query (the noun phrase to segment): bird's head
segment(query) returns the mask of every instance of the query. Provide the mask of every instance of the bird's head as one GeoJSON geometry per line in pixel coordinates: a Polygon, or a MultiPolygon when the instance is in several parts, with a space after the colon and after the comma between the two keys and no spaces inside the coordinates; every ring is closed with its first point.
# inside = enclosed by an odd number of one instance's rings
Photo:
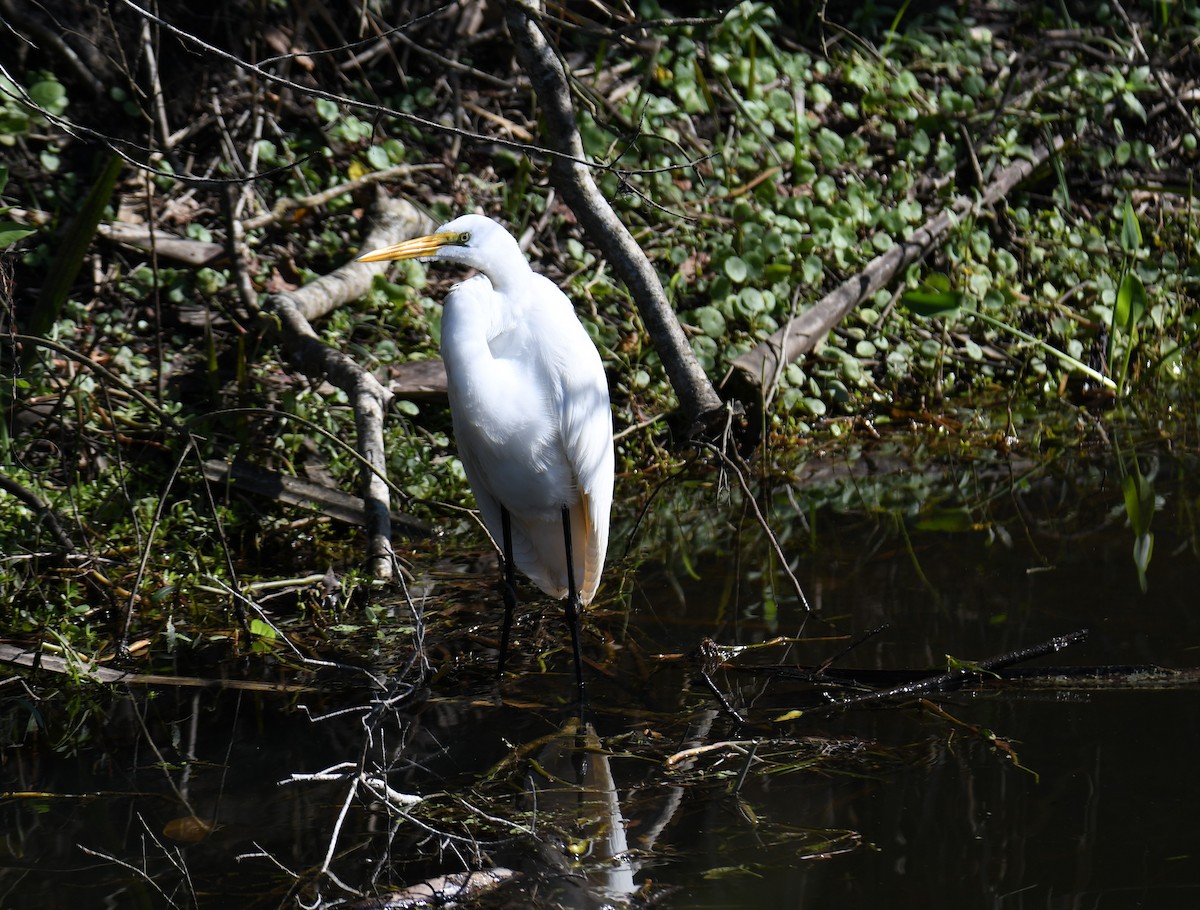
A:
{"type": "Polygon", "coordinates": [[[508,268],[515,262],[526,263],[516,242],[499,223],[483,215],[470,214],[459,217],[445,224],[435,233],[401,242],[397,244],[368,252],[358,257],[358,261],[371,262],[412,259],[434,260],[458,263],[476,268],[490,275],[508,268]]]}

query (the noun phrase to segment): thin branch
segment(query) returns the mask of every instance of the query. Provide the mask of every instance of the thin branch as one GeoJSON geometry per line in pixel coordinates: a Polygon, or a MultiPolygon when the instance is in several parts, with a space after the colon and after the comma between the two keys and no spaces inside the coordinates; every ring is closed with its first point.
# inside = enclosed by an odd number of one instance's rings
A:
{"type": "MultiPolygon", "coordinates": [[[[277,86],[281,86],[305,95],[326,100],[375,115],[395,118],[429,131],[446,134],[473,141],[485,141],[521,151],[533,157],[567,158],[584,167],[602,167],[586,160],[581,153],[575,158],[555,149],[538,146],[499,136],[482,136],[474,132],[383,105],[360,101],[312,86],[302,84],[278,75],[261,65],[252,63],[213,45],[141,7],[133,0],[116,0],[136,14],[149,20],[184,42],[277,86]]],[[[113,139],[99,132],[65,120],[42,108],[22,91],[21,101],[38,110],[41,114],[73,135],[79,133],[101,141],[133,166],[161,173],[145,163],[137,161],[115,146],[113,139]]],[[[205,183],[234,182],[264,176],[257,174],[223,181],[218,178],[207,178],[197,181],[205,183]]],[[[198,180],[179,174],[170,174],[175,180],[198,180]]],[[[0,67],[0,73],[10,75],[0,67]]]]}
{"type": "MultiPolygon", "coordinates": [[[[383,429],[384,414],[393,394],[349,355],[322,342],[310,323],[367,292],[375,275],[384,271],[388,264],[351,262],[295,291],[272,294],[265,302],[264,311],[274,318],[284,346],[308,375],[324,376],[350,397],[356,421],[357,450],[366,463],[362,480],[368,542],[369,570],[378,578],[391,578],[393,567],[390,514],[383,429]]],[[[428,219],[409,202],[379,197],[375,225],[365,241],[368,248],[390,245],[401,238],[430,231],[428,219]]]]}
{"type": "Polygon", "coordinates": [[[438,163],[426,164],[402,164],[365,174],[325,190],[300,198],[285,197],[278,199],[270,212],[245,219],[242,223],[243,229],[250,230],[266,226],[280,220],[288,213],[298,208],[310,208],[324,205],[339,197],[373,184],[388,182],[394,178],[405,177],[420,172],[443,169],[445,165],[438,163]]]}
{"type": "Polygon", "coordinates": [[[783,571],[791,582],[800,604],[806,612],[811,612],[812,608],[804,593],[800,583],[791,570],[786,556],[750,488],[740,467],[726,454],[725,447],[703,442],[701,446],[710,451],[719,459],[726,469],[730,470],[738,480],[739,485],[746,500],[751,506],[756,518],[767,537],[783,571]]]}
{"type": "Polygon", "coordinates": [[[690,425],[690,435],[707,434],[724,419],[724,406],[696,357],[662,287],[656,271],[596,185],[592,175],[594,165],[586,159],[571,97],[565,66],[539,26],[542,5],[534,0],[511,0],[507,5],[507,20],[519,60],[529,76],[543,111],[546,132],[557,149],[551,161],[551,179],[595,244],[612,265],[633,298],[690,425]]]}

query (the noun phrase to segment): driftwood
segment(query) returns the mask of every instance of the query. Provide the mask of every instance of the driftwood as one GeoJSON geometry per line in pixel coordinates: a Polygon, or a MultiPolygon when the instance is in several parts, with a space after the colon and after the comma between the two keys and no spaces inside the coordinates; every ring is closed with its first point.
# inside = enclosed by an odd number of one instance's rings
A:
{"type": "MultiPolygon", "coordinates": [[[[212,483],[270,498],[275,501],[318,512],[333,520],[360,526],[365,524],[366,514],[363,499],[313,481],[290,476],[239,461],[231,462],[210,458],[203,463],[203,476],[212,483]]],[[[390,515],[391,524],[405,529],[407,533],[425,536],[432,534],[431,526],[419,518],[393,510],[390,515]]]]}
{"type": "MultiPolygon", "coordinates": [[[[390,578],[393,572],[391,525],[383,434],[383,416],[393,396],[391,392],[346,353],[322,343],[310,323],[342,305],[363,295],[369,288],[374,275],[386,270],[387,264],[351,262],[297,290],[272,294],[265,302],[264,311],[274,318],[284,348],[307,375],[322,376],[349,395],[356,418],[357,450],[369,467],[364,468],[363,493],[370,571],[378,578],[390,578]]],[[[366,248],[385,246],[434,229],[428,218],[407,201],[379,197],[373,227],[364,242],[366,248]]]]}
{"type": "Polygon", "coordinates": [[[956,690],[989,674],[993,675],[1015,664],[1039,658],[1065,649],[1086,640],[1088,633],[1086,629],[1053,638],[1035,645],[992,657],[969,666],[939,674],[866,695],[857,696],[833,702],[827,710],[837,710],[908,699],[922,695],[942,693],[956,690]]]}
{"type": "Polygon", "coordinates": [[[1051,146],[1042,145],[1035,148],[1029,158],[1017,161],[1000,171],[978,198],[959,197],[949,206],[928,220],[909,237],[896,242],[889,250],[872,260],[860,273],[845,281],[802,314],[794,318],[768,338],[735,360],[720,387],[725,398],[739,400],[746,409],[750,442],[761,427],[763,401],[786,365],[811,351],[828,332],[859,304],[892,281],[912,263],[928,254],[961,219],[993,205],[1004,198],[1063,147],[1063,139],[1055,137],[1051,146]]]}
{"type": "Polygon", "coordinates": [[[587,163],[572,101],[567,74],[555,49],[548,41],[539,24],[543,5],[537,0],[511,0],[507,5],[507,20],[517,57],[532,82],[545,121],[544,135],[557,154],[551,160],[550,177],[580,223],[630,292],[688,421],[692,435],[711,432],[724,423],[724,405],[693,352],[652,264],[612,209],[592,178],[592,166],[587,163]]]}
{"type": "Polygon", "coordinates": [[[80,656],[66,657],[40,650],[0,643],[0,664],[27,668],[102,684],[138,685],[151,686],[290,693],[311,692],[313,688],[303,684],[229,678],[210,678],[169,674],[151,674],[120,671],[80,656]]]}
{"type": "Polygon", "coordinates": [[[207,265],[224,254],[225,248],[219,244],[183,237],[166,230],[152,228],[148,226],[121,222],[98,225],[97,234],[113,242],[147,252],[153,251],[157,256],[180,262],[195,267],[207,265]]]}

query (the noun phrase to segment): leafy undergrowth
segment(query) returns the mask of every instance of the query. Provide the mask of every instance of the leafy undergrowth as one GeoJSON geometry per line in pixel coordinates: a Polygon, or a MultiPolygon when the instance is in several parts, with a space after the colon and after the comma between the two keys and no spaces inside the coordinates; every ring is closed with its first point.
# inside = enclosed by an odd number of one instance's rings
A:
{"type": "MultiPolygon", "coordinates": [[[[373,189],[347,183],[392,168],[391,185],[441,218],[478,208],[531,235],[530,257],[570,293],[602,350],[612,387],[622,472],[614,555],[633,532],[635,505],[695,454],[673,455],[666,424],[674,399],[633,306],[547,182],[544,157],[524,153],[539,134],[535,110],[504,31],[438,9],[419,17],[407,6],[362,12],[375,33],[289,19],[287,9],[260,10],[260,23],[196,22],[168,3],[159,13],[191,38],[149,21],[160,47],[150,77],[136,67],[145,21],[133,7],[116,5],[92,38],[109,50],[93,80],[42,42],[2,51],[0,137],[9,171],[6,220],[35,229],[4,262],[5,328],[45,336],[6,347],[5,487],[0,492],[0,602],[8,635],[106,657],[141,642],[159,654],[216,636],[277,648],[281,612],[316,634],[376,635],[378,600],[358,573],[358,533],[301,510],[206,482],[204,461],[238,459],[350,489],[360,468],[345,446],[354,420],[340,391],[293,376],[257,325],[256,297],[321,275],[357,253],[373,189]],[[106,172],[105,148],[129,158],[98,221],[164,229],[215,251],[203,264],[183,262],[161,242],[149,250],[69,229],[106,172]],[[271,601],[251,582],[301,580],[271,601]],[[452,77],[429,47],[453,48],[452,77]],[[335,592],[307,580],[335,568],[335,592]],[[216,47],[259,68],[236,67],[216,47]]],[[[790,7],[745,2],[719,17],[678,20],[652,2],[638,9],[654,25],[633,27],[614,6],[607,24],[563,23],[553,34],[576,77],[580,129],[605,193],[656,264],[700,361],[715,382],[738,357],[913,231],[957,195],[974,196],[1006,165],[1059,138],[1063,149],[1003,203],[959,222],[944,243],[847,318],[810,357],[787,366],[772,387],[758,474],[777,475],[799,455],[831,451],[849,463],[869,455],[897,429],[916,427],[915,456],[930,439],[985,459],[991,451],[1044,463],[1058,447],[1111,446],[1125,424],[1193,450],[1199,241],[1190,180],[1197,158],[1197,122],[1177,101],[1196,85],[1197,4],[1105,5],[1081,20],[1050,4],[1018,10],[984,1],[955,10],[828,21],[790,7]]],[[[418,579],[474,525],[439,503],[470,503],[442,402],[413,395],[398,404],[387,427],[391,473],[409,509],[447,532],[440,541],[404,543],[418,579]]],[[[386,380],[408,363],[436,357],[441,297],[451,279],[409,262],[356,306],[336,311],[318,328],[386,380]]],[[[878,504],[852,481],[831,494],[912,517],[957,500],[953,479],[919,470],[882,484],[878,504]]],[[[1123,454],[1126,515],[1145,542],[1154,500],[1135,454],[1123,454]]],[[[625,550],[633,561],[652,560],[677,531],[652,516],[625,550]]],[[[699,483],[707,496],[737,484],[717,472],[699,483]]],[[[941,520],[988,523],[956,503],[941,520]]],[[[47,3],[35,15],[53,21],[59,6],[47,3]]]]}

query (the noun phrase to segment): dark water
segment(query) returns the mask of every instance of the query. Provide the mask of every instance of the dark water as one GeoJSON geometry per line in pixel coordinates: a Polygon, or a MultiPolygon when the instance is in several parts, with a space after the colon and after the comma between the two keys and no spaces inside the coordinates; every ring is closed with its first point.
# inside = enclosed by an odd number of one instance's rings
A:
{"type": "MultiPolygon", "coordinates": [[[[602,906],[638,892],[670,907],[1193,907],[1200,897],[1195,760],[1200,753],[1200,688],[1193,682],[989,686],[858,710],[780,717],[855,693],[749,671],[750,666],[819,664],[869,628],[889,626],[836,661],[838,669],[944,669],[947,656],[976,661],[1084,628],[1087,641],[1031,665],[1200,665],[1195,464],[1165,456],[1146,463],[1157,505],[1146,592],[1140,588],[1118,466],[1101,461],[1016,469],[925,468],[909,486],[952,473],[914,498],[866,472],[844,471],[791,489],[773,480],[771,522],[816,614],[803,610],[751,514],[707,485],[681,489],[638,527],[620,598],[611,594],[589,618],[592,740],[574,734],[572,674],[561,623],[526,610],[518,627],[519,670],[499,696],[490,675],[496,607],[488,578],[454,582],[485,606],[466,640],[447,631],[475,614],[431,626],[427,642],[437,676],[429,689],[407,698],[409,677],[391,666],[392,705],[345,671],[285,674],[322,690],[290,695],[172,688],[89,693],[73,714],[49,699],[53,682],[1,687],[5,743],[0,770],[0,906],[276,907],[351,899],[350,889],[387,892],[439,875],[495,865],[520,873],[482,901],[489,906],[602,906]],[[343,764],[426,801],[404,817],[344,779],[279,782],[343,764]],[[708,639],[721,646],[752,646],[781,637],[791,640],[718,662],[675,659],[708,639]],[[73,716],[85,741],[66,753],[29,726],[39,716],[49,729],[73,716]],[[185,846],[180,820],[193,813],[217,824],[208,836],[185,846]],[[735,742],[669,765],[671,754],[735,742]],[[706,668],[727,709],[698,676],[706,668]]],[[[223,673],[262,674],[262,662],[248,661],[223,673]]]]}

